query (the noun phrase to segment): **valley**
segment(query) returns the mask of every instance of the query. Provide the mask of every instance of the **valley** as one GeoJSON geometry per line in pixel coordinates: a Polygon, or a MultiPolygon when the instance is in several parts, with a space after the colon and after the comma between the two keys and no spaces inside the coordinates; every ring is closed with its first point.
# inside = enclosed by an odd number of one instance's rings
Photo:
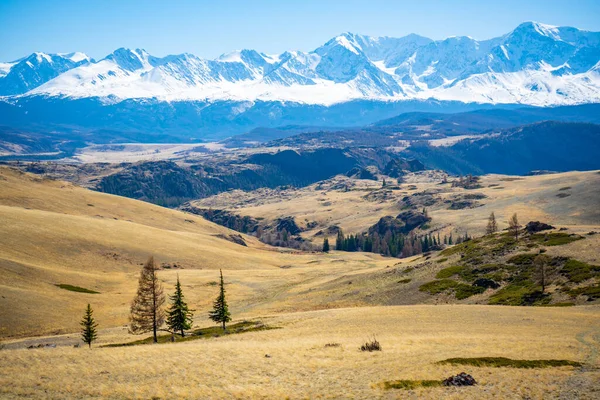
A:
{"type": "Polygon", "coordinates": [[[234,4],[188,1],[153,6],[135,0],[100,4],[10,2],[0,5],[0,34],[10,38],[0,49],[0,162],[0,399],[468,399],[563,400],[600,398],[600,30],[594,2],[511,4],[399,2],[238,2],[234,4]],[[538,15],[563,25],[528,21],[538,15]]]}

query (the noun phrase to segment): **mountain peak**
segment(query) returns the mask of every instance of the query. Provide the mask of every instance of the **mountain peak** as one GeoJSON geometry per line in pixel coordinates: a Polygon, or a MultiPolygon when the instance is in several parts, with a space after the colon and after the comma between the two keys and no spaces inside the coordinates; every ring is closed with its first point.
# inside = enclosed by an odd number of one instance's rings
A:
{"type": "Polygon", "coordinates": [[[529,34],[534,34],[542,36],[556,40],[561,40],[560,33],[561,27],[541,23],[533,21],[528,21],[520,24],[512,33],[521,32],[526,32],[529,34]]]}

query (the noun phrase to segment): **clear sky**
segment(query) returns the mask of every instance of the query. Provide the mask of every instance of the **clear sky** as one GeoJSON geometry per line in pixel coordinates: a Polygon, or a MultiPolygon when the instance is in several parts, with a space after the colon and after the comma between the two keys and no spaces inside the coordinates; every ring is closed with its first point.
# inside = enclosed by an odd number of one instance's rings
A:
{"type": "Polygon", "coordinates": [[[214,58],[223,53],[242,48],[250,48],[267,53],[279,53],[286,50],[312,50],[338,34],[347,31],[369,35],[399,37],[412,32],[435,39],[442,39],[449,36],[466,35],[479,39],[491,38],[508,32],[522,22],[532,20],[554,25],[567,25],[587,30],[600,31],[600,0],[462,0],[367,1],[339,0],[266,0],[256,1],[198,0],[194,1],[178,0],[169,1],[137,0],[0,0],[0,61],[11,61],[36,51],[51,52],[82,51],[95,58],[102,58],[119,47],[142,48],[157,56],[187,52],[206,58],[214,58]]]}

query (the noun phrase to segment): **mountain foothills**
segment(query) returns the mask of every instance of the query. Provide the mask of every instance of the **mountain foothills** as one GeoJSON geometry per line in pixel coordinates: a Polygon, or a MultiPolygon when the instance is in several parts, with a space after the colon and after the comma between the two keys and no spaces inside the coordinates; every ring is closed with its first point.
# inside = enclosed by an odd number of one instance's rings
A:
{"type": "Polygon", "coordinates": [[[498,39],[478,40],[468,37],[453,37],[436,41],[413,34],[400,38],[372,37],[350,33],[341,34],[311,52],[289,51],[273,56],[253,50],[243,50],[225,54],[214,60],[205,60],[190,54],[155,57],[142,50],[119,49],[100,60],[93,60],[81,53],[63,54],[36,53],[19,60],[0,64],[1,124],[18,127],[40,124],[133,130],[178,133],[181,138],[220,138],[256,127],[272,127],[290,124],[309,124],[317,126],[359,126],[409,111],[435,111],[450,112],[467,111],[487,105],[522,105],[547,106],[580,104],[600,101],[600,33],[527,21],[498,39]]]}

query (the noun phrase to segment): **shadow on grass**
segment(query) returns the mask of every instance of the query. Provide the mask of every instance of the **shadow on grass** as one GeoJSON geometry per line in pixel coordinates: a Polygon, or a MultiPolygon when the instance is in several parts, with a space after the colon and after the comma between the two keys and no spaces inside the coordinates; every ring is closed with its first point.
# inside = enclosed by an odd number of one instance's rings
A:
{"type": "Polygon", "coordinates": [[[91,294],[99,294],[100,292],[77,286],[66,284],[55,284],[55,286],[59,287],[59,288],[75,292],[91,294]]]}
{"type": "MultiPolygon", "coordinates": [[[[186,333],[185,338],[175,334],[174,340],[176,343],[202,339],[214,338],[226,335],[268,330],[277,329],[282,329],[279,327],[271,327],[257,321],[243,321],[229,326],[225,332],[220,326],[209,327],[197,329],[186,333]]],[[[153,344],[153,337],[146,337],[148,338],[126,343],[111,344],[100,346],[101,347],[125,347],[149,344],[153,344]]],[[[172,343],[172,334],[167,334],[158,336],[158,343],[172,343]]]]}
{"type": "Polygon", "coordinates": [[[463,365],[479,367],[497,367],[520,368],[537,368],[560,367],[566,366],[579,367],[583,366],[580,362],[565,360],[516,360],[503,357],[481,357],[477,358],[452,358],[437,362],[440,364],[463,365]]]}

